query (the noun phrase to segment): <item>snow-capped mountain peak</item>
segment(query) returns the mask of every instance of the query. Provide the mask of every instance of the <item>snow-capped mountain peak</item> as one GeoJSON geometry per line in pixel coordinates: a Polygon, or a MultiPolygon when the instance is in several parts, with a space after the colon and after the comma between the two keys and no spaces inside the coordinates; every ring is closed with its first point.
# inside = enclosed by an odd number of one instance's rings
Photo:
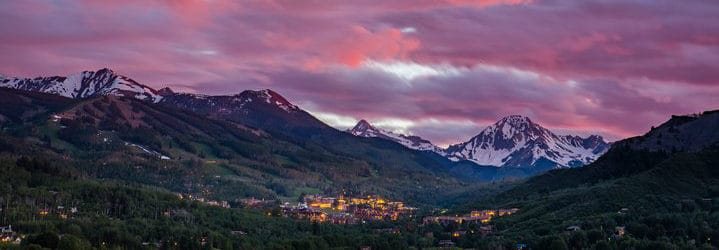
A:
{"type": "Polygon", "coordinates": [[[496,124],[503,126],[505,125],[516,128],[523,128],[528,126],[534,124],[529,118],[524,116],[518,115],[511,115],[503,118],[499,120],[496,124]]]}
{"type": "Polygon", "coordinates": [[[361,137],[376,137],[396,142],[408,148],[423,151],[431,151],[444,156],[444,150],[438,147],[427,140],[417,136],[407,135],[386,130],[375,127],[362,118],[351,130],[350,128],[347,132],[353,135],[361,137]]]}
{"type": "Polygon", "coordinates": [[[609,146],[600,136],[593,135],[586,138],[575,136],[558,136],[547,129],[531,121],[528,117],[513,115],[503,118],[483,130],[476,136],[466,142],[450,146],[447,150],[447,157],[453,160],[469,160],[481,165],[485,165],[502,167],[506,166],[513,167],[531,167],[539,165],[556,165],[552,167],[569,167],[585,165],[593,161],[608,150],[609,146]]]}
{"type": "Polygon", "coordinates": [[[486,142],[496,141],[493,145],[496,149],[510,147],[514,146],[518,142],[529,139],[535,139],[551,132],[534,123],[527,117],[516,115],[512,115],[503,118],[491,126],[483,130],[481,134],[492,135],[496,135],[501,137],[489,138],[490,140],[486,142]]]}
{"type": "Polygon", "coordinates": [[[233,102],[237,102],[241,103],[240,106],[242,106],[246,103],[255,102],[261,102],[269,104],[277,107],[287,112],[293,112],[301,110],[300,108],[290,102],[282,96],[274,91],[269,89],[262,90],[246,90],[238,94],[233,97],[233,102]]]}
{"type": "Polygon", "coordinates": [[[0,87],[12,88],[29,91],[35,91],[59,95],[71,98],[80,99],[101,95],[111,95],[132,97],[138,99],[154,102],[159,102],[162,98],[155,90],[147,86],[141,84],[127,77],[120,75],[109,69],[105,68],[96,71],[85,71],[67,76],[59,76],[28,78],[0,78],[0,87]]]}
{"type": "Polygon", "coordinates": [[[382,132],[374,127],[368,122],[366,120],[362,119],[351,129],[348,132],[356,136],[369,137],[376,137],[380,134],[382,134],[382,132]]]}

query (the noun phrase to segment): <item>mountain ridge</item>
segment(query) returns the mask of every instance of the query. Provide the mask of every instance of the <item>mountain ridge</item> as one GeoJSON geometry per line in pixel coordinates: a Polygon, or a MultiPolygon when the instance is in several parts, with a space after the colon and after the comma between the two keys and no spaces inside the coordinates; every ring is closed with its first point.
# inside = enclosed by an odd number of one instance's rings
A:
{"type": "Polygon", "coordinates": [[[129,96],[137,99],[144,100],[156,103],[161,101],[161,97],[156,90],[150,87],[139,83],[131,78],[117,74],[108,68],[104,68],[96,71],[86,71],[66,76],[58,76],[27,78],[23,78],[0,76],[0,87],[12,88],[29,91],[34,91],[59,95],[75,99],[80,99],[103,95],[129,96]]]}
{"type": "MultiPolygon", "coordinates": [[[[440,157],[456,163],[466,169],[466,164],[459,162],[466,160],[480,166],[528,168],[535,173],[558,167],[574,167],[587,164],[606,151],[609,146],[600,136],[592,136],[585,138],[574,136],[558,136],[525,117],[516,115],[503,118],[494,125],[487,128],[467,142],[453,145],[445,150],[418,136],[401,134],[377,128],[362,119],[353,129],[343,132],[331,127],[292,103],[272,89],[256,90],[247,90],[231,95],[207,95],[176,92],[167,87],[156,90],[106,68],[95,71],[86,71],[66,77],[0,78],[0,87],[53,94],[78,99],[109,95],[127,97],[193,112],[215,119],[226,120],[269,131],[298,143],[311,142],[321,144],[329,150],[339,150],[338,153],[359,154],[350,147],[336,147],[353,140],[344,137],[377,137],[394,142],[410,150],[435,153],[440,157]]],[[[428,161],[438,165],[449,166],[454,164],[440,163],[436,158],[428,161]]],[[[487,170],[482,168],[474,172],[487,170]]],[[[385,147],[380,143],[375,146],[385,147]]]]}
{"type": "Polygon", "coordinates": [[[428,151],[436,153],[443,156],[446,155],[443,149],[435,145],[430,141],[414,135],[406,135],[378,128],[372,125],[364,119],[362,119],[352,128],[345,131],[355,136],[364,137],[376,137],[396,142],[408,148],[421,151],[428,151]]]}
{"type": "MultiPolygon", "coordinates": [[[[233,95],[210,95],[176,92],[167,87],[157,90],[137,82],[129,77],[118,74],[107,67],[96,71],[85,71],[67,76],[58,76],[27,78],[9,77],[0,77],[0,87],[58,95],[74,99],[85,99],[93,97],[109,95],[123,96],[168,106],[176,106],[183,109],[215,117],[223,117],[232,116],[236,118],[243,114],[249,118],[245,119],[237,119],[257,127],[277,125],[278,119],[264,119],[262,112],[273,114],[281,119],[294,119],[303,121],[292,124],[297,125],[303,123],[308,127],[313,127],[325,129],[329,127],[292,103],[276,92],[270,89],[256,90],[246,90],[233,95]],[[274,108],[285,111],[280,115],[274,108]],[[252,114],[251,110],[261,110],[256,114],[252,114]]],[[[283,130],[289,127],[282,126],[283,130]]]]}
{"type": "Polygon", "coordinates": [[[350,134],[361,137],[374,137],[396,142],[410,149],[434,152],[453,161],[469,160],[481,166],[532,168],[537,168],[541,171],[548,168],[563,167],[576,167],[590,163],[607,151],[610,145],[600,135],[591,135],[584,138],[576,135],[557,135],[533,122],[527,117],[519,115],[511,115],[503,118],[483,130],[469,141],[452,145],[445,149],[441,148],[418,136],[409,136],[375,127],[364,119],[360,120],[353,128],[346,130],[350,134]]]}
{"type": "Polygon", "coordinates": [[[643,135],[626,139],[620,142],[621,145],[627,146],[635,150],[645,150],[654,152],[661,151],[667,152],[684,151],[698,151],[709,146],[716,145],[719,141],[719,133],[707,128],[714,128],[719,127],[719,110],[713,110],[696,114],[682,115],[673,115],[670,119],[656,127],[652,127],[650,131],[643,135]]]}

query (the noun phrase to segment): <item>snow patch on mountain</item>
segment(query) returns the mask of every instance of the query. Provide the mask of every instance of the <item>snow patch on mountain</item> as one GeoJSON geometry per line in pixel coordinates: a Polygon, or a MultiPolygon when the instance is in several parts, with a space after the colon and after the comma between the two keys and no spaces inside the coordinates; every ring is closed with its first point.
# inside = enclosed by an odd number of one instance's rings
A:
{"type": "MultiPolygon", "coordinates": [[[[244,98],[251,98],[253,97],[258,98],[269,104],[272,104],[288,112],[298,111],[300,109],[295,105],[294,105],[277,93],[269,89],[257,91],[246,91],[243,93],[247,93],[244,98]]],[[[252,99],[247,99],[250,100],[252,99]]]]}
{"type": "Polygon", "coordinates": [[[125,146],[135,147],[141,150],[141,151],[150,155],[156,156],[158,158],[162,160],[171,160],[171,158],[156,151],[150,149],[144,146],[132,143],[126,142],[125,141],[125,146]]]}
{"type": "Polygon", "coordinates": [[[119,75],[109,69],[102,69],[97,71],[86,71],[79,73],[70,75],[66,77],[60,76],[28,78],[0,78],[0,87],[12,88],[16,89],[54,94],[76,99],[80,99],[104,95],[124,96],[157,103],[161,101],[162,97],[153,89],[147,86],[141,84],[127,77],[119,75]]]}
{"type": "Polygon", "coordinates": [[[348,130],[347,132],[353,135],[361,137],[376,137],[396,142],[408,148],[421,151],[431,151],[444,156],[445,154],[444,150],[429,141],[417,136],[406,135],[374,127],[368,122],[364,120],[360,120],[353,128],[348,130]]]}
{"type": "Polygon", "coordinates": [[[469,160],[481,165],[504,167],[530,167],[546,160],[556,163],[557,167],[572,167],[585,165],[594,161],[609,149],[609,145],[600,136],[594,135],[584,138],[576,136],[559,136],[533,122],[527,117],[514,115],[506,117],[481,131],[478,135],[466,142],[450,146],[446,151],[449,160],[469,160]]]}

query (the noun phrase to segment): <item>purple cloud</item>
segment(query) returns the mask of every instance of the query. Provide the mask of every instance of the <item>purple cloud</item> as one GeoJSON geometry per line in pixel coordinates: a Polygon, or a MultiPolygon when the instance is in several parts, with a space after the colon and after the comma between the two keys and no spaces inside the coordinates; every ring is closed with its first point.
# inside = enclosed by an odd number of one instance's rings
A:
{"type": "Polygon", "coordinates": [[[583,133],[595,131],[616,139],[641,133],[672,114],[697,112],[718,107],[719,85],[719,5],[714,1],[566,1],[562,0],[412,1],[341,1],[333,2],[261,1],[253,2],[188,0],[178,1],[30,1],[0,1],[0,72],[6,75],[26,76],[57,75],[108,67],[155,87],[172,86],[182,90],[214,94],[229,94],[252,88],[272,88],[312,111],[339,116],[384,121],[399,121],[397,127],[445,144],[471,136],[483,126],[505,115],[524,114],[545,125],[562,131],[583,133]],[[368,61],[384,66],[397,63],[414,66],[400,73],[369,66],[368,61]]]}

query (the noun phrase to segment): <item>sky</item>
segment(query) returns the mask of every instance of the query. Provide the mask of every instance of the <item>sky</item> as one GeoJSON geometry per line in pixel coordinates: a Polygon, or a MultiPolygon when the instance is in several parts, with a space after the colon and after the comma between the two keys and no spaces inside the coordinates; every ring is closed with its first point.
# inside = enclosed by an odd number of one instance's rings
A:
{"type": "Polygon", "coordinates": [[[248,89],[273,89],[330,125],[343,129],[350,127],[360,119],[365,119],[379,127],[424,137],[442,146],[465,141],[503,116],[520,114],[560,134],[600,134],[611,141],[642,134],[675,114],[689,114],[719,108],[719,0],[585,0],[513,0],[317,1],[125,0],[121,1],[69,0],[28,0],[24,1],[0,1],[0,74],[27,77],[68,74],[106,67],[155,88],[169,86],[177,91],[230,95],[248,89]]]}

